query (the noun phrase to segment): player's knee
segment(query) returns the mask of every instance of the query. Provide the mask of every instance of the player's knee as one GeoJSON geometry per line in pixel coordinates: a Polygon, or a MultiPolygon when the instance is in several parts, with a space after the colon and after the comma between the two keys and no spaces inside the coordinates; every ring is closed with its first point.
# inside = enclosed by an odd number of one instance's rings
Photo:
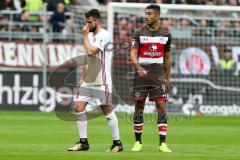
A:
{"type": "Polygon", "coordinates": [[[81,104],[77,103],[75,103],[74,108],[76,112],[84,112],[85,110],[85,109],[81,104]]]}
{"type": "Polygon", "coordinates": [[[145,101],[136,101],[135,106],[135,111],[138,112],[143,112],[145,104],[145,101]]]}
{"type": "Polygon", "coordinates": [[[163,101],[155,101],[157,111],[161,113],[166,113],[166,103],[163,101]]]}
{"type": "Polygon", "coordinates": [[[100,107],[103,114],[106,116],[112,113],[113,111],[113,109],[111,105],[101,105],[100,107]]]}
{"type": "Polygon", "coordinates": [[[160,100],[156,100],[155,102],[156,106],[163,107],[166,105],[166,101],[160,100]]]}

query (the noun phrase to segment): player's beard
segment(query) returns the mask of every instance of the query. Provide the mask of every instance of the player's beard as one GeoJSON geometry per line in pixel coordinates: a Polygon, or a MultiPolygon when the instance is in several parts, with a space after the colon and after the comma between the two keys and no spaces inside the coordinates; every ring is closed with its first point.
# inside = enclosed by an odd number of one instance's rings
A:
{"type": "Polygon", "coordinates": [[[145,19],[145,22],[148,26],[150,23],[151,22],[147,19],[145,19]]]}
{"type": "Polygon", "coordinates": [[[153,26],[155,23],[155,21],[151,20],[153,21],[145,19],[145,21],[146,25],[151,26],[153,26]]]}
{"type": "Polygon", "coordinates": [[[147,20],[149,21],[145,21],[146,24],[151,27],[155,25],[155,24],[159,22],[157,21],[151,21],[147,20]]]}
{"type": "Polygon", "coordinates": [[[96,25],[90,30],[88,31],[90,32],[95,32],[97,28],[97,25],[96,25]]]}

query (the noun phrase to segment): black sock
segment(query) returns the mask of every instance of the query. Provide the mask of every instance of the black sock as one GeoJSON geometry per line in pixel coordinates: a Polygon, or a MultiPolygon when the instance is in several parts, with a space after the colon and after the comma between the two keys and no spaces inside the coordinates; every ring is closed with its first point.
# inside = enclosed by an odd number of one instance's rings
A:
{"type": "Polygon", "coordinates": [[[140,143],[141,145],[142,143],[141,137],[142,133],[136,133],[135,131],[135,141],[139,141],[140,143]]]}
{"type": "Polygon", "coordinates": [[[118,145],[122,144],[121,143],[121,141],[119,140],[113,140],[113,144],[118,145]]]}
{"type": "Polygon", "coordinates": [[[135,137],[135,141],[140,141],[138,142],[142,143],[141,136],[142,136],[143,124],[143,112],[138,112],[140,113],[134,113],[134,125],[135,137]]]}
{"type": "Polygon", "coordinates": [[[161,144],[166,142],[167,125],[167,117],[166,113],[162,113],[158,112],[158,120],[157,124],[158,122],[159,137],[159,145],[161,145],[161,144]]]}
{"type": "Polygon", "coordinates": [[[166,135],[159,135],[160,142],[159,145],[161,145],[161,144],[166,142],[166,135]]]}
{"type": "Polygon", "coordinates": [[[80,138],[80,143],[84,144],[88,144],[88,139],[86,138],[80,138]]]}

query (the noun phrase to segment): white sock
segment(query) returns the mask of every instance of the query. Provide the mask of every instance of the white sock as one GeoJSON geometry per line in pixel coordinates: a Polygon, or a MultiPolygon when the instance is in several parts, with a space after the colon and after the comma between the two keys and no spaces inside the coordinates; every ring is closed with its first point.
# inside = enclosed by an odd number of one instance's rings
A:
{"type": "Polygon", "coordinates": [[[120,140],[119,132],[118,121],[118,120],[114,112],[114,111],[112,112],[106,116],[105,116],[108,121],[108,125],[112,134],[113,141],[114,140],[120,140]]]}
{"type": "Polygon", "coordinates": [[[77,116],[77,124],[79,132],[80,138],[87,138],[87,121],[86,112],[84,111],[85,112],[80,112],[76,114],[77,116]]]}

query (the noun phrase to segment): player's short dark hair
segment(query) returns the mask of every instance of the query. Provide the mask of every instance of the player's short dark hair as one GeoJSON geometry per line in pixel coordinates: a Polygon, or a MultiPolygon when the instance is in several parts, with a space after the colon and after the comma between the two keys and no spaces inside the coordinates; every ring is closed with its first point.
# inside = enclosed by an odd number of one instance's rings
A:
{"type": "Polygon", "coordinates": [[[147,6],[146,9],[152,9],[160,13],[161,10],[159,5],[153,4],[151,4],[147,6]]]}
{"type": "Polygon", "coordinates": [[[98,19],[101,20],[101,16],[99,10],[95,9],[93,9],[89,10],[86,14],[85,12],[85,15],[86,18],[93,17],[94,19],[98,19]]]}

